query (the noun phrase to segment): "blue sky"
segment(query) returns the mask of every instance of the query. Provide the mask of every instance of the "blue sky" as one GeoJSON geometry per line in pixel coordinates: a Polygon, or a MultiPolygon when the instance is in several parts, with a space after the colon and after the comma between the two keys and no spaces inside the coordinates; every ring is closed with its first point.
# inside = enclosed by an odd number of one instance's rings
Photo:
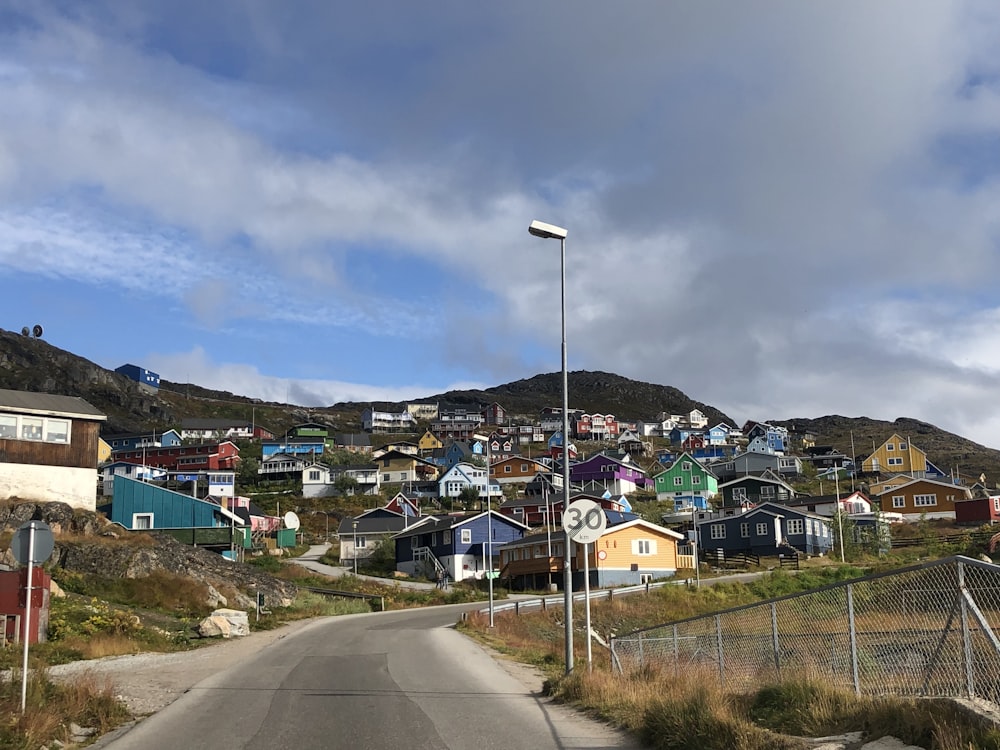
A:
{"type": "Polygon", "coordinates": [[[460,387],[487,387],[559,369],[559,247],[526,233],[532,218],[567,227],[568,364],[676,387],[740,420],[822,416],[915,417],[1000,448],[1000,304],[994,291],[1000,274],[1000,8],[987,1],[779,2],[427,2],[0,2],[0,284],[7,330],[41,322],[49,342],[111,368],[131,361],[170,379],[305,405],[412,399],[460,387]]]}

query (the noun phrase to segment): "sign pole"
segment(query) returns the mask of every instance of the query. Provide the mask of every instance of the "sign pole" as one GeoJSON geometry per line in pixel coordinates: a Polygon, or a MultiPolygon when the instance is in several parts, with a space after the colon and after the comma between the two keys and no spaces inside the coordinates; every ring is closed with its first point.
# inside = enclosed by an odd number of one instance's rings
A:
{"type": "Polygon", "coordinates": [[[35,544],[35,526],[32,522],[29,526],[28,558],[27,565],[26,592],[26,600],[23,636],[22,684],[21,693],[21,713],[25,714],[28,674],[28,662],[32,599],[32,587],[34,550],[35,544]]]}
{"type": "Polygon", "coordinates": [[[586,656],[588,672],[592,672],[592,653],[591,620],[589,564],[590,544],[585,542],[584,546],[584,570],[585,592],[585,624],[587,637],[586,656]]]}

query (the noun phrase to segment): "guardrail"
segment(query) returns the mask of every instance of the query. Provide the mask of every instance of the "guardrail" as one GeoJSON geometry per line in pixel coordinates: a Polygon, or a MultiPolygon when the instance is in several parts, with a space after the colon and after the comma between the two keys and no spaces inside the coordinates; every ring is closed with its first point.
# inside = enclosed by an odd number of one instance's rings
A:
{"type": "MultiPolygon", "coordinates": [[[[550,606],[556,606],[560,607],[564,605],[564,594],[547,596],[495,603],[493,608],[494,613],[512,611],[519,615],[522,611],[545,610],[550,606]]],[[[590,591],[589,596],[590,600],[612,600],[616,597],[639,593],[648,593],[652,590],[666,586],[686,585],[690,582],[684,578],[680,580],[649,583],[615,589],[595,589],[590,591]]],[[[575,591],[572,596],[573,602],[584,602],[587,598],[587,592],[581,591],[575,591]]],[[[488,613],[489,607],[478,610],[480,614],[488,613]]]]}

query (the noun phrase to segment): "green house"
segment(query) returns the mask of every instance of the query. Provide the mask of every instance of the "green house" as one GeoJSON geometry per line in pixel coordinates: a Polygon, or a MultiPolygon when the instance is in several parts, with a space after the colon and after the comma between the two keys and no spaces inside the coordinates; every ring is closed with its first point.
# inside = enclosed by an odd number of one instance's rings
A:
{"type": "Polygon", "coordinates": [[[710,501],[718,492],[718,481],[714,474],[686,452],[682,452],[666,470],[654,477],[654,485],[658,501],[673,501],[675,512],[691,508],[706,509],[710,501]]]}

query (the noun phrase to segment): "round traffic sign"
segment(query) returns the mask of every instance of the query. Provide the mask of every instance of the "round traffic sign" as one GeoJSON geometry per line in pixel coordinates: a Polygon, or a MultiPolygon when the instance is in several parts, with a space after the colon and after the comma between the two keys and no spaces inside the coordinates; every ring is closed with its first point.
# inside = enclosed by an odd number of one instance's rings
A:
{"type": "Polygon", "coordinates": [[[49,526],[44,521],[37,520],[24,523],[13,535],[10,548],[17,562],[22,565],[43,563],[50,557],[54,549],[54,541],[53,534],[49,526]]]}
{"type": "Polygon", "coordinates": [[[598,560],[604,561],[607,557],[607,551],[603,549],[602,549],[598,551],[597,556],[598,560]]]}
{"type": "Polygon", "coordinates": [[[607,519],[603,509],[600,504],[591,500],[581,499],[573,502],[567,507],[562,517],[562,526],[569,536],[570,540],[582,544],[587,544],[595,542],[603,535],[607,525],[607,519]]]}

